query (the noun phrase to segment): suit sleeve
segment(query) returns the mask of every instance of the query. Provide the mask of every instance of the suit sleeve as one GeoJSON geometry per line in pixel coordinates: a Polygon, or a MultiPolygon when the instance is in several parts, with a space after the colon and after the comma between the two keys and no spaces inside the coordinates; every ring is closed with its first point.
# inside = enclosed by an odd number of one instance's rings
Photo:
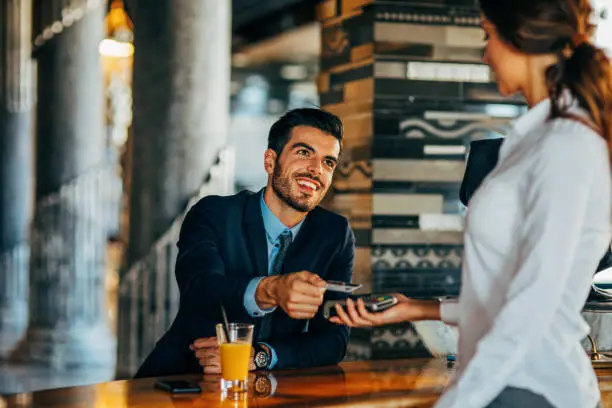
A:
{"type": "MultiPolygon", "coordinates": [[[[335,325],[324,318],[322,306],[316,314],[310,321],[308,331],[287,339],[271,340],[267,342],[276,354],[277,360],[274,369],[300,368],[336,364],[343,360],[347,346],[349,334],[349,328],[345,326],[335,325]]],[[[326,280],[335,280],[347,282],[352,282],[355,247],[355,240],[354,235],[346,219],[344,219],[344,238],[341,246],[326,275],[326,280]]],[[[328,300],[344,298],[348,296],[340,293],[327,292],[324,298],[324,302],[328,300]]]]}
{"type": "Polygon", "coordinates": [[[182,225],[178,245],[179,252],[177,258],[175,272],[180,294],[181,307],[189,313],[194,313],[214,319],[221,319],[220,307],[222,303],[232,321],[249,321],[250,318],[242,302],[235,299],[242,299],[251,277],[232,276],[228,277],[225,272],[225,266],[219,251],[219,216],[215,217],[215,203],[212,198],[205,198],[197,204],[188,212],[182,225]]]}

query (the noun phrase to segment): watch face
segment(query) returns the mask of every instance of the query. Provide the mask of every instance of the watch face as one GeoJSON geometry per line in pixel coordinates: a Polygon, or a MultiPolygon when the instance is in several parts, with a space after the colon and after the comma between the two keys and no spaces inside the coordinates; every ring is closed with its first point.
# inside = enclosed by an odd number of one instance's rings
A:
{"type": "Polygon", "coordinates": [[[263,351],[258,351],[255,357],[255,362],[258,368],[266,368],[268,364],[268,358],[267,354],[263,351]]]}

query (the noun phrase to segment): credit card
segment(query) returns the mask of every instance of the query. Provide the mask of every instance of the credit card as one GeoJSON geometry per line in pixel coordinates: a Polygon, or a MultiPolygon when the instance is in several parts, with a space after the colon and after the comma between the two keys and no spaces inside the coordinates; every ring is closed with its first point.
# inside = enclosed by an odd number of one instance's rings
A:
{"type": "Polygon", "coordinates": [[[337,281],[327,281],[327,284],[326,289],[329,291],[346,293],[350,293],[360,288],[363,285],[359,284],[348,283],[337,281]]]}

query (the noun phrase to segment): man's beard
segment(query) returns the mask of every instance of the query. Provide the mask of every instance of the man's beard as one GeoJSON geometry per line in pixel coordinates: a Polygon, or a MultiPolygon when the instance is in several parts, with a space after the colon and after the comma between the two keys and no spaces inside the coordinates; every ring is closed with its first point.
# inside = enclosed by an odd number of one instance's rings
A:
{"type": "MultiPolygon", "coordinates": [[[[281,200],[289,206],[299,212],[308,212],[314,209],[321,201],[325,194],[321,194],[320,198],[316,199],[315,196],[306,198],[302,200],[292,196],[291,192],[292,190],[292,176],[282,176],[280,166],[277,161],[272,178],[272,189],[281,200]]],[[[304,174],[298,176],[308,178],[315,179],[309,175],[304,174]]],[[[323,189],[324,187],[320,180],[316,179],[321,186],[320,189],[323,189]]],[[[313,194],[317,194],[316,190],[313,194]]]]}

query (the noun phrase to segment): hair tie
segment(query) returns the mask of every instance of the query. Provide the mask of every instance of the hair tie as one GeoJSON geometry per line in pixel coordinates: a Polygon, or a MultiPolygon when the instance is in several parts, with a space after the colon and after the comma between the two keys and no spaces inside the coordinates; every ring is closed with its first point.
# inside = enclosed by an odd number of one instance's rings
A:
{"type": "Polygon", "coordinates": [[[585,43],[588,43],[590,40],[587,34],[583,33],[576,33],[572,38],[572,44],[574,48],[574,49],[579,47],[580,46],[585,43]]]}

